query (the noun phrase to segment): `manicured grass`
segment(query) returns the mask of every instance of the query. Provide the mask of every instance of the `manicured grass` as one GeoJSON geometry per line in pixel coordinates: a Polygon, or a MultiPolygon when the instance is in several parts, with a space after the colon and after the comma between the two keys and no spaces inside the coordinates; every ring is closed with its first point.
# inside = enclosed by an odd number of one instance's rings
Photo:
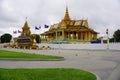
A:
{"type": "Polygon", "coordinates": [[[77,69],[72,69],[68,68],[70,69],[64,68],[50,68],[46,69],[42,68],[44,69],[0,69],[0,80],[96,80],[96,76],[91,73],[81,70],[77,69]]]}
{"type": "Polygon", "coordinates": [[[64,57],[56,56],[46,55],[32,54],[20,52],[16,52],[3,50],[0,50],[0,58],[22,58],[26,59],[24,58],[31,59],[44,59],[42,60],[47,59],[60,59],[64,57]]]}

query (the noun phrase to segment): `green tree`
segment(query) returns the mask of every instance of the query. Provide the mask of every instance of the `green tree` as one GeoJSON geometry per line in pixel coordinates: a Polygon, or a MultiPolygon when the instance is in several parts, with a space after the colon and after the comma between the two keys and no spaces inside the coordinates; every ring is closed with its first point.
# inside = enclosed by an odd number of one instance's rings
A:
{"type": "Polygon", "coordinates": [[[11,41],[12,37],[12,35],[7,33],[6,33],[2,35],[1,38],[1,43],[7,43],[11,41]]]}
{"type": "Polygon", "coordinates": [[[34,38],[36,41],[36,43],[41,43],[41,39],[39,35],[37,34],[31,34],[31,38],[34,38]]]}
{"type": "Polygon", "coordinates": [[[119,29],[115,31],[113,35],[114,41],[116,42],[120,42],[120,30],[119,29]]]}
{"type": "Polygon", "coordinates": [[[109,39],[110,42],[114,42],[114,38],[113,37],[109,39]]]}

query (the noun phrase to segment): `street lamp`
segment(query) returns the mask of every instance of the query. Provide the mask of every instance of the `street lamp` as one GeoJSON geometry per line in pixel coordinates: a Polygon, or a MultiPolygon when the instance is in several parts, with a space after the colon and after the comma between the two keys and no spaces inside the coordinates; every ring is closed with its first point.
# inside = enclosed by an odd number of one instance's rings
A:
{"type": "Polygon", "coordinates": [[[108,28],[106,29],[107,39],[107,49],[109,49],[109,37],[108,28]]]}

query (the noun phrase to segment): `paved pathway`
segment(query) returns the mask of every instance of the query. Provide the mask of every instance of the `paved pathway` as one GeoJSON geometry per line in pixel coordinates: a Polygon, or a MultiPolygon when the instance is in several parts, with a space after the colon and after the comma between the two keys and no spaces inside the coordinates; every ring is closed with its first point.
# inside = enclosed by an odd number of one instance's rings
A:
{"type": "Polygon", "coordinates": [[[34,53],[39,54],[51,55],[64,56],[65,58],[65,60],[61,61],[14,61],[4,60],[0,60],[0,68],[74,68],[83,69],[94,73],[98,75],[101,79],[102,80],[120,80],[120,76],[119,78],[120,72],[120,51],[108,50],[29,50],[13,49],[6,49],[8,50],[24,52],[34,53]]]}

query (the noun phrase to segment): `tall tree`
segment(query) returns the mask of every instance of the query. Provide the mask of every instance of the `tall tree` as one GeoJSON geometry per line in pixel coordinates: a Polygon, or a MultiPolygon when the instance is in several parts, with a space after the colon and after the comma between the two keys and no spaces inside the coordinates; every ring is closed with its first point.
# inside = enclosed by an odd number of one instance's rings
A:
{"type": "Polygon", "coordinates": [[[1,38],[1,43],[7,43],[11,41],[12,37],[12,35],[7,33],[6,33],[2,35],[1,38]]]}
{"type": "Polygon", "coordinates": [[[34,38],[36,41],[36,43],[41,43],[41,39],[39,35],[37,34],[31,34],[31,38],[34,38]]]}
{"type": "Polygon", "coordinates": [[[109,39],[110,42],[114,42],[114,38],[113,37],[109,39]]]}
{"type": "Polygon", "coordinates": [[[113,35],[115,43],[116,42],[120,42],[120,30],[119,29],[115,31],[113,35]]]}

